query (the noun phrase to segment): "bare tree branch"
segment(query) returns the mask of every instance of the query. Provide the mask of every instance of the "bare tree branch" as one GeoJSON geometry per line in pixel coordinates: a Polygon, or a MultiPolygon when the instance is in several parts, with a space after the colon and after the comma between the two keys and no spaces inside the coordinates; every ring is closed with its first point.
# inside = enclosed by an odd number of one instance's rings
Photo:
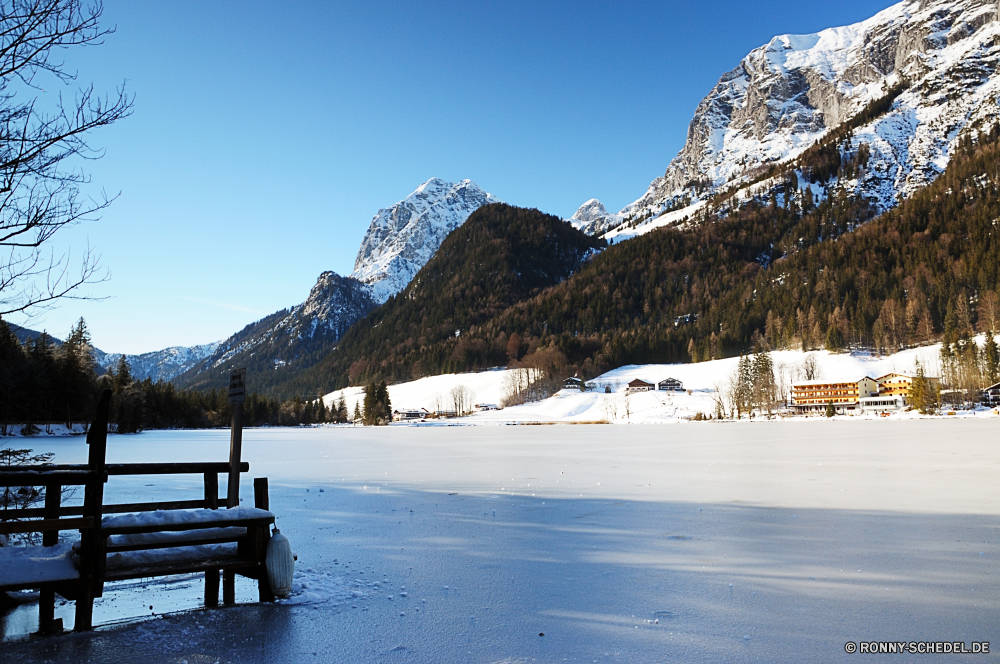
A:
{"type": "Polygon", "coordinates": [[[46,259],[43,249],[63,227],[89,220],[112,203],[115,198],[83,199],[79,188],[91,181],[84,171],[68,168],[70,159],[100,159],[105,153],[88,142],[93,130],[110,125],[132,113],[133,100],[122,85],[113,96],[98,96],[91,85],[78,90],[71,104],[60,94],[54,108],[42,110],[37,98],[18,100],[25,87],[37,90],[36,79],[40,73],[50,74],[63,84],[74,82],[78,76],[65,70],[63,61],[55,56],[58,49],[99,44],[115,29],[102,29],[98,24],[103,11],[102,3],[79,0],[0,0],[0,249],[8,249],[0,257],[0,316],[18,313],[26,315],[53,306],[59,299],[91,299],[79,290],[82,286],[103,281],[110,275],[100,269],[99,258],[87,247],[77,268],[71,269],[70,251],[59,255],[50,250],[46,259]]]}

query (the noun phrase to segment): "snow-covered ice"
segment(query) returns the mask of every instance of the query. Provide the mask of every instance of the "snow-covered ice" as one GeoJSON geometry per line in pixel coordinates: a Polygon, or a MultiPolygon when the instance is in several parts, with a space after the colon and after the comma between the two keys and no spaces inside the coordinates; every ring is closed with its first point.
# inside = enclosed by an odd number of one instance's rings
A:
{"type": "MultiPolygon", "coordinates": [[[[996,441],[997,418],[693,423],[685,426],[351,427],[247,430],[243,456],[252,466],[240,495],[252,496],[251,476],[269,477],[272,510],[298,557],[293,598],[277,604],[256,605],[253,583],[242,584],[237,607],[199,611],[203,583],[197,576],[157,582],[141,580],[108,588],[94,615],[104,627],[95,633],[4,644],[3,653],[17,661],[248,661],[442,662],[841,661],[847,640],[955,640],[1000,642],[1000,545],[1000,493],[995,490],[1000,454],[996,441]]],[[[109,461],[217,460],[228,451],[227,431],[151,432],[110,438],[109,461]]],[[[115,502],[200,491],[200,477],[111,478],[106,491],[115,502]]],[[[80,461],[87,450],[81,438],[45,439],[59,461],[80,461]]],[[[16,610],[2,623],[10,636],[31,626],[32,605],[16,610]]],[[[72,603],[56,610],[71,625],[72,603]]]]}

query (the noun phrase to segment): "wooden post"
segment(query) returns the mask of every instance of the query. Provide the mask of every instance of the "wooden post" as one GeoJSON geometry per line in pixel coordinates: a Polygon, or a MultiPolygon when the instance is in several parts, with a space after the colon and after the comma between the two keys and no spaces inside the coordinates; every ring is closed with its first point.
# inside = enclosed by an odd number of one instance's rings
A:
{"type": "Polygon", "coordinates": [[[218,509],[219,496],[218,495],[218,474],[215,472],[206,472],[204,475],[204,487],[205,507],[208,509],[218,509]]]}
{"type": "Polygon", "coordinates": [[[235,571],[226,569],[228,570],[223,570],[223,601],[226,605],[235,603],[235,571]]]}
{"type": "Polygon", "coordinates": [[[227,497],[227,508],[239,507],[239,484],[242,438],[242,420],[243,402],[232,403],[232,417],[230,463],[227,497]]]}
{"type": "Polygon", "coordinates": [[[98,404],[96,415],[87,437],[87,444],[90,445],[88,466],[95,478],[85,486],[84,517],[94,517],[94,527],[81,531],[80,566],[80,587],[76,602],[76,612],[74,631],[92,630],[93,606],[94,597],[100,595],[103,589],[103,544],[100,530],[102,511],[107,441],[108,414],[111,397],[111,389],[105,389],[98,404]]]}
{"type": "Polygon", "coordinates": [[[219,593],[220,573],[220,569],[211,569],[205,571],[205,605],[208,607],[218,606],[219,600],[219,593]]]}
{"type": "MultiPolygon", "coordinates": [[[[256,529],[254,546],[256,559],[259,561],[258,592],[260,602],[275,602],[275,597],[271,589],[266,568],[266,555],[270,537],[270,529],[266,525],[256,529]]],[[[268,478],[254,478],[255,507],[264,510],[269,510],[268,478]]]]}
{"type": "Polygon", "coordinates": [[[269,510],[268,483],[268,478],[255,478],[254,481],[255,507],[264,510],[269,510]]]}
{"type": "MultiPolygon", "coordinates": [[[[62,631],[61,619],[57,622],[54,617],[55,599],[55,591],[51,589],[41,589],[39,603],[39,632],[45,634],[62,631]]],[[[58,519],[61,500],[61,485],[47,485],[44,504],[44,519],[58,519]]],[[[43,532],[42,545],[48,547],[58,544],[59,532],[55,530],[43,532]]]]}

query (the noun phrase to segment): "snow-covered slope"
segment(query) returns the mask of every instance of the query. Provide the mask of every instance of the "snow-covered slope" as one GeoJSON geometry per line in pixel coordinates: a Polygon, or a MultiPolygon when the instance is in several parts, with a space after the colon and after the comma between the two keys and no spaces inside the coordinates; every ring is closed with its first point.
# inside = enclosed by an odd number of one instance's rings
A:
{"type": "MultiPolygon", "coordinates": [[[[726,384],[737,368],[739,357],[704,362],[667,365],[627,365],[608,372],[588,382],[597,384],[598,390],[584,393],[574,390],[563,390],[545,400],[493,411],[478,412],[463,418],[434,421],[438,423],[473,425],[489,425],[515,423],[577,423],[606,421],[610,423],[665,423],[687,421],[699,413],[710,415],[715,413],[715,396],[719,387],[726,388],[726,384]],[[637,377],[651,383],[674,377],[684,384],[685,392],[653,392],[631,394],[625,404],[625,391],[628,383],[637,377]],[[605,385],[612,391],[605,394],[605,385]]],[[[786,386],[805,377],[804,365],[807,355],[812,355],[816,362],[818,378],[834,380],[856,380],[864,376],[878,377],[891,372],[915,372],[918,360],[928,375],[940,375],[940,343],[906,350],[887,356],[856,355],[818,351],[809,354],[794,350],[774,351],[772,356],[777,382],[786,386]]],[[[387,387],[393,408],[425,408],[429,411],[452,408],[451,390],[460,386],[467,389],[470,403],[501,403],[509,370],[497,370],[479,373],[452,374],[429,377],[387,387]]],[[[343,393],[349,412],[353,412],[355,402],[363,403],[363,387],[351,387],[325,395],[324,400],[327,405],[335,404],[343,393]]],[[[915,413],[901,413],[892,417],[917,417],[915,413]]],[[[990,415],[988,411],[968,413],[972,415],[990,415]]],[[[981,334],[977,341],[982,345],[986,340],[981,334]]]]}
{"type": "Polygon", "coordinates": [[[471,213],[485,204],[501,202],[498,198],[482,190],[471,179],[452,184],[438,178],[431,178],[403,200],[389,207],[379,210],[373,219],[360,247],[351,276],[369,286],[373,299],[381,303],[404,288],[433,255],[447,235],[465,222],[471,213]]]}
{"type": "MultiPolygon", "coordinates": [[[[696,109],[683,150],[671,161],[664,175],[654,180],[643,196],[620,212],[624,220],[642,220],[631,236],[664,224],[656,221],[663,213],[688,206],[734,182],[750,178],[758,168],[795,157],[832,129],[851,118],[898,83],[906,86],[888,113],[854,131],[843,151],[854,152],[866,142],[872,157],[856,180],[839,184],[867,197],[884,210],[934,179],[944,169],[961,133],[967,128],[986,126],[997,118],[1000,81],[996,66],[1000,57],[1000,25],[996,0],[905,0],[862,22],[809,35],[781,35],[747,55],[737,67],[724,75],[696,109]]],[[[674,221],[680,221],[693,211],[680,212],[674,221]]]]}

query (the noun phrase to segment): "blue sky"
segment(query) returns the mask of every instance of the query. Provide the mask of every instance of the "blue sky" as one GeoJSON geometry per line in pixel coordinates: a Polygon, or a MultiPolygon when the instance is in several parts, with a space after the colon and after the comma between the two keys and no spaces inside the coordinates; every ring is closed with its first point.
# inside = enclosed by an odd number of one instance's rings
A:
{"type": "MultiPolygon", "coordinates": [[[[376,211],[406,196],[428,178],[470,179],[507,202],[567,217],[593,196],[615,211],[642,195],[683,144],[693,110],[722,74],[736,66],[746,53],[781,33],[805,33],[862,20],[889,6],[889,2],[810,3],[781,0],[732,2],[424,2],[133,2],[105,0],[105,23],[118,29],[102,46],[65,53],[67,64],[100,90],[112,90],[124,80],[137,99],[133,116],[93,136],[107,156],[86,166],[93,177],[92,191],[121,195],[103,217],[57,235],[59,247],[89,244],[99,252],[112,278],[88,290],[99,302],[70,301],[23,324],[65,338],[73,321],[84,315],[98,348],[134,353],[219,340],[262,316],[301,302],[322,270],[350,274],[361,238],[376,211]]],[[[54,83],[42,95],[59,92],[54,83]]]]}

